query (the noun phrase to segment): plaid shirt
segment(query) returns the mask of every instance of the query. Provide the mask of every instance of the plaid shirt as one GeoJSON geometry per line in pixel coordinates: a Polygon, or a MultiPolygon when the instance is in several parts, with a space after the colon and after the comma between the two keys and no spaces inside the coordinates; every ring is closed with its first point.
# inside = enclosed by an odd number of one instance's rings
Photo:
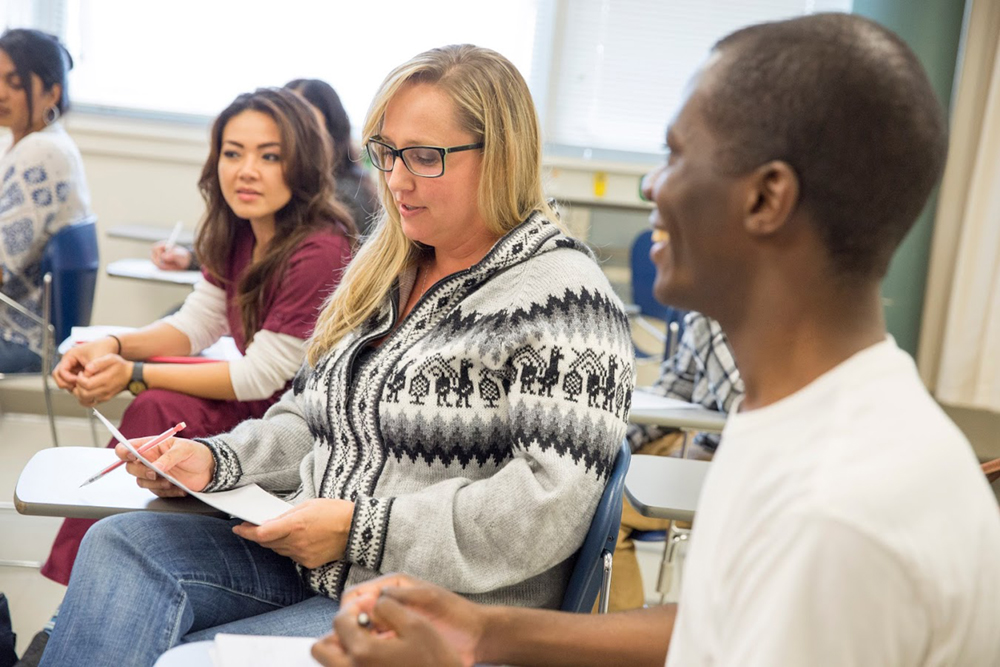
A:
{"type": "MultiPolygon", "coordinates": [[[[698,404],[708,409],[728,413],[734,401],[744,394],[744,384],[736,367],[732,351],[725,335],[717,322],[697,312],[689,312],[684,319],[684,329],[676,352],[662,363],[660,376],[649,392],[698,404]]],[[[632,451],[677,429],[648,425],[630,424],[627,434],[632,451]]],[[[699,433],[693,441],[708,451],[714,451],[719,444],[719,434],[699,433]]]]}

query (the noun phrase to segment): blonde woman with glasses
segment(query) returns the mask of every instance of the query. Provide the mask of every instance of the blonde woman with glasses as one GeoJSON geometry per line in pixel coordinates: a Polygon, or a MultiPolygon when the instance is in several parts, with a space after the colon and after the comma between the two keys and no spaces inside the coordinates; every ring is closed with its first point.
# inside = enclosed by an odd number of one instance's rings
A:
{"type": "MultiPolygon", "coordinates": [[[[50,664],[97,659],[146,666],[170,646],[223,632],[319,636],[328,631],[344,587],[390,571],[412,572],[477,601],[551,608],[559,606],[576,551],[582,543],[625,431],[633,373],[628,326],[622,307],[587,248],[563,233],[541,190],[541,136],[527,85],[511,63],[495,52],[471,46],[450,46],[422,53],[389,74],[372,104],[364,128],[366,147],[378,171],[383,212],[320,317],[304,366],[290,390],[262,419],[245,422],[228,434],[196,441],[174,438],[153,453],[160,466],[196,490],[217,491],[255,482],[273,492],[286,494],[294,509],[260,525],[185,515],[131,513],[100,521],[85,538],[45,660],[50,664]]],[[[139,484],[163,496],[178,495],[178,489],[129,462],[139,484]]]]}

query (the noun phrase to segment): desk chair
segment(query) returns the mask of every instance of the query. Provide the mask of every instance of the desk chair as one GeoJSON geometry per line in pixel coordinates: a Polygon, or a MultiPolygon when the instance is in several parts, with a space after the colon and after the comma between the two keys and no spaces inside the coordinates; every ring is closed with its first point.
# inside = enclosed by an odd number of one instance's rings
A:
{"type": "Polygon", "coordinates": [[[591,613],[595,600],[599,600],[598,613],[607,613],[612,569],[612,561],[620,525],[625,477],[632,457],[627,439],[622,444],[584,542],[579,550],[560,610],[581,613],[591,613]]]}
{"type": "MultiPolygon", "coordinates": [[[[652,230],[646,230],[636,237],[630,249],[630,263],[632,298],[632,307],[627,311],[641,329],[662,345],[668,356],[677,345],[685,311],[660,303],[653,294],[653,284],[657,270],[648,255],[652,246],[652,230]],[[671,323],[676,323],[676,329],[671,329],[671,323]]],[[[650,360],[658,357],[634,345],[637,360],[650,360]]]]}
{"type": "MultiPolygon", "coordinates": [[[[61,228],[46,244],[41,263],[43,285],[41,317],[0,293],[0,304],[10,307],[40,325],[42,329],[42,360],[41,379],[53,445],[59,447],[50,383],[50,377],[54,364],[56,342],[69,336],[72,327],[89,324],[92,308],[98,268],[98,252],[95,220],[93,218],[61,228]]],[[[0,566],[41,567],[37,562],[0,559],[0,566]]],[[[0,503],[1,510],[14,509],[11,503],[0,503]]]]}
{"type": "Polygon", "coordinates": [[[41,315],[32,312],[0,293],[0,302],[39,324],[42,329],[42,364],[41,375],[47,413],[54,447],[58,445],[49,379],[54,365],[56,341],[60,341],[69,336],[72,327],[89,324],[92,310],[99,261],[95,219],[90,219],[64,227],[55,233],[45,246],[41,264],[43,279],[43,289],[41,315]]]}

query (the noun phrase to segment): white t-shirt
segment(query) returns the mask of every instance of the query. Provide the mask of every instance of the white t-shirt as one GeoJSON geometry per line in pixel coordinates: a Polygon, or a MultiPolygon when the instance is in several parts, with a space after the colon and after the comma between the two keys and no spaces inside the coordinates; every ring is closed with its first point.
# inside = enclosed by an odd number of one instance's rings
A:
{"type": "Polygon", "coordinates": [[[966,439],[926,393],[910,358],[890,339],[860,352],[798,392],[770,406],[731,416],[704,486],[686,563],[679,613],[667,660],[668,667],[727,666],[821,666],[1000,665],[1000,510],[966,439]]]}

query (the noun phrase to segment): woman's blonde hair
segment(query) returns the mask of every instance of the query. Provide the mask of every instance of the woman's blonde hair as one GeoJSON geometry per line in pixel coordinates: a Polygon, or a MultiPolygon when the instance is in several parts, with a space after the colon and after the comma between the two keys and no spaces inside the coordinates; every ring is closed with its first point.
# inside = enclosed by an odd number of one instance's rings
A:
{"type": "MultiPolygon", "coordinates": [[[[484,144],[478,196],[479,211],[489,230],[498,236],[507,233],[537,211],[554,221],[556,217],[544,198],[541,176],[541,135],[535,108],[526,82],[510,61],[495,51],[470,45],[452,45],[426,51],[393,70],[383,82],[370,107],[363,128],[363,142],[380,134],[387,104],[403,86],[420,83],[436,85],[455,103],[458,124],[484,144]]],[[[378,187],[383,206],[381,216],[374,222],[370,232],[320,316],[308,353],[309,362],[314,364],[346,335],[369,318],[390,291],[396,278],[416,261],[421,248],[403,234],[397,207],[384,177],[380,178],[378,187]]]]}

